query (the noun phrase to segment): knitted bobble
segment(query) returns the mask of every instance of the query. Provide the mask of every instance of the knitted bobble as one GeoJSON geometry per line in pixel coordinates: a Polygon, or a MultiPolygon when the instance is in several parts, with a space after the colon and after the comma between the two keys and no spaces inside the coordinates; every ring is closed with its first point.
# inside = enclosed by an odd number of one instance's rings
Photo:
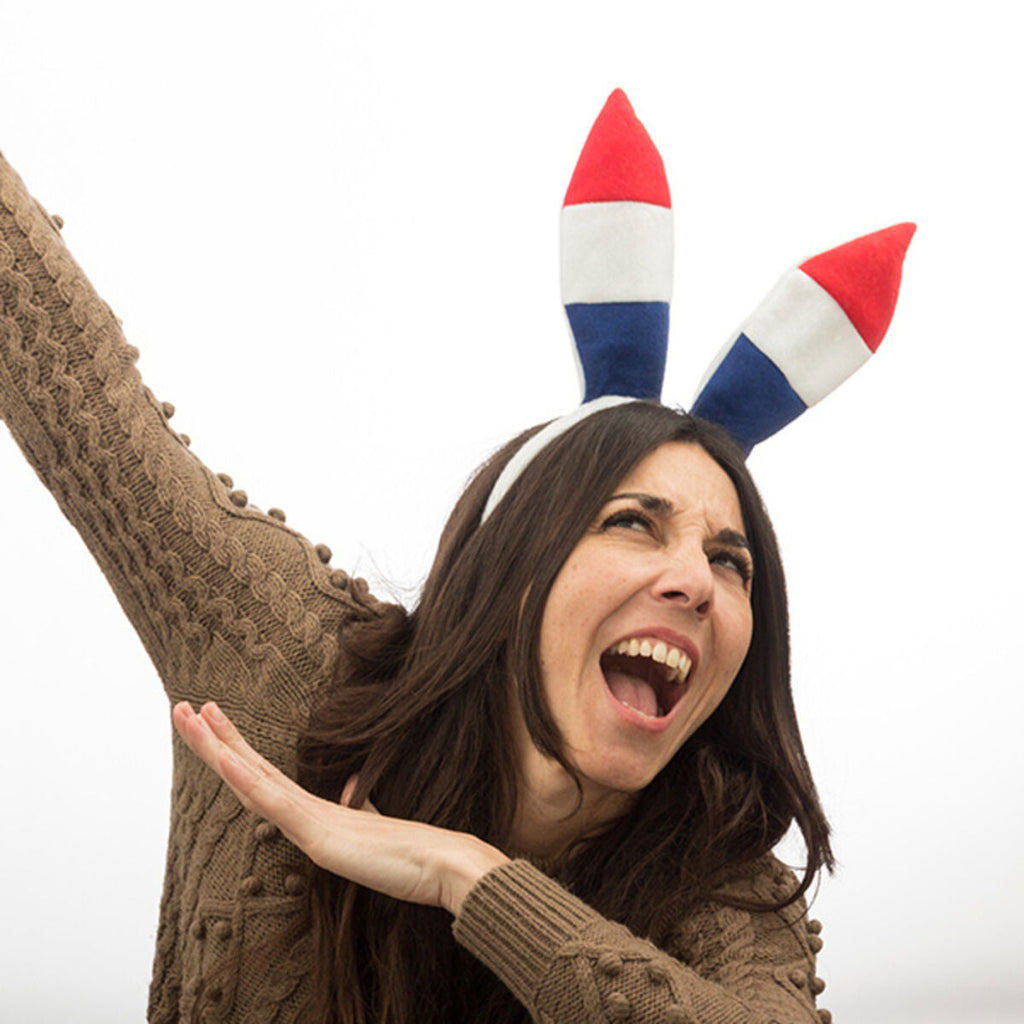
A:
{"type": "Polygon", "coordinates": [[[795,968],[789,972],[789,979],[797,988],[803,988],[807,983],[807,975],[802,969],[795,968]]]}
{"type": "Polygon", "coordinates": [[[622,992],[614,992],[609,995],[607,1002],[607,1008],[609,1016],[612,1020],[623,1021],[629,1020],[632,1016],[633,1012],[633,1008],[628,998],[622,992]]]}
{"type": "Polygon", "coordinates": [[[819,1021],[823,1024],[832,1024],[832,1013],[826,1009],[822,1009],[818,1011],[819,1021]]]}
{"type": "Polygon", "coordinates": [[[814,977],[811,982],[811,990],[815,996],[819,995],[826,989],[826,982],[821,977],[814,977]]]}
{"type": "Polygon", "coordinates": [[[275,838],[279,832],[277,826],[270,822],[265,821],[257,825],[254,831],[257,841],[262,842],[266,842],[275,838]]]}
{"type": "Polygon", "coordinates": [[[813,934],[808,934],[808,943],[811,949],[815,953],[820,952],[823,947],[823,941],[820,936],[813,934]]]}
{"type": "Polygon", "coordinates": [[[330,562],[332,555],[331,549],[325,544],[316,544],[315,550],[321,562],[325,564],[330,562]]]}
{"type": "Polygon", "coordinates": [[[347,587],[349,583],[349,576],[344,570],[338,569],[334,569],[331,573],[329,578],[331,585],[339,589],[347,587]]]}
{"type": "Polygon", "coordinates": [[[268,516],[283,523],[286,521],[286,516],[284,511],[276,507],[274,508],[270,508],[267,513],[268,516]]]}
{"type": "Polygon", "coordinates": [[[206,929],[205,928],[205,923],[201,920],[196,920],[191,924],[189,931],[191,937],[197,940],[201,940],[205,938],[206,929]]]}
{"type": "Polygon", "coordinates": [[[653,983],[659,985],[668,982],[668,972],[664,964],[658,961],[653,961],[647,964],[646,971],[649,980],[653,983]]]}
{"type": "Polygon", "coordinates": [[[58,231],[62,230],[65,222],[62,216],[56,214],[51,215],[51,220],[53,224],[58,231]]]}
{"type": "Polygon", "coordinates": [[[597,961],[597,970],[606,976],[613,977],[617,975],[621,972],[623,965],[621,957],[611,951],[601,954],[597,961]]]}
{"type": "Polygon", "coordinates": [[[246,492],[243,490],[236,490],[229,492],[228,498],[231,502],[238,507],[245,507],[248,501],[246,492]]]}
{"type": "Polygon", "coordinates": [[[217,922],[214,926],[214,934],[217,939],[223,942],[229,941],[233,933],[232,925],[227,921],[222,920],[217,922]]]}
{"type": "Polygon", "coordinates": [[[228,490],[232,489],[234,485],[232,477],[226,473],[218,473],[217,478],[228,490]]]}
{"type": "Polygon", "coordinates": [[[298,874],[290,874],[285,878],[284,885],[285,891],[290,895],[295,896],[301,894],[305,889],[305,880],[303,876],[298,874]]]}
{"type": "Polygon", "coordinates": [[[247,876],[239,885],[239,893],[243,896],[250,896],[255,895],[261,891],[262,887],[261,880],[255,876],[247,876]]]}
{"type": "Polygon", "coordinates": [[[822,932],[822,924],[820,920],[812,919],[807,921],[806,926],[807,933],[818,934],[822,932]]]}
{"type": "Polygon", "coordinates": [[[191,439],[189,435],[183,433],[178,436],[185,447],[190,447],[191,443],[191,439]]]}
{"type": "Polygon", "coordinates": [[[165,401],[160,405],[164,416],[169,421],[174,415],[176,410],[174,405],[170,402],[165,401]]]}
{"type": "Polygon", "coordinates": [[[691,1018],[685,1009],[677,1004],[666,1007],[666,1011],[664,1019],[666,1024],[690,1024],[691,1018]]]}

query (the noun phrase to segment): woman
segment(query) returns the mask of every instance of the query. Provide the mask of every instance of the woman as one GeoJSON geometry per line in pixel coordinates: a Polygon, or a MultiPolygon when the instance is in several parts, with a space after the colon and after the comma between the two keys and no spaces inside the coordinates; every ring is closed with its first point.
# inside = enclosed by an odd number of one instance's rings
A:
{"type": "Polygon", "coordinates": [[[453,512],[416,612],[380,604],[271,510],[265,514],[199,461],[167,423],[174,410],[142,387],[117,322],[66,252],[56,225],[0,160],[0,411],[22,449],[95,555],[164,680],[177,728],[170,842],[149,1019],[397,1021],[813,1020],[819,926],[806,920],[802,893],[831,858],[827,829],[802,752],[789,692],[785,592],[773,534],[737,447],[714,426],[649,402],[629,402],[594,414],[543,447],[490,510],[499,475],[527,439],[513,441],[483,468],[453,512]],[[808,844],[808,864],[801,883],[769,853],[795,820],[808,844]]]}
{"type": "Polygon", "coordinates": [[[314,975],[321,999],[309,1019],[359,1019],[359,1005],[376,1008],[366,1019],[528,1020],[505,990],[458,951],[448,935],[450,917],[410,905],[440,906],[456,917],[455,937],[494,971],[539,1020],[587,1020],[638,1011],[640,1019],[688,1019],[672,1008],[691,1004],[698,1020],[728,1019],[729,1013],[775,1013],[780,1020],[800,1020],[814,1000],[813,933],[808,933],[800,894],[829,856],[826,826],[803,757],[788,688],[785,591],[773,534],[738,451],[716,427],[652,403],[635,403],[596,414],[543,452],[487,523],[477,525],[496,476],[522,438],[499,453],[468,488],[446,529],[418,609],[354,628],[343,641],[342,670],[315,713],[301,744],[300,780],[325,799],[314,799],[254,753],[216,706],[175,708],[175,724],[192,748],[234,788],[247,807],[270,818],[319,865],[312,890],[316,943],[314,975]],[[741,971],[749,995],[712,983],[603,920],[525,862],[512,863],[507,854],[534,859],[607,915],[686,958],[724,958],[719,971],[741,971]],[[795,818],[812,853],[802,887],[767,854],[795,818]],[[732,926],[750,931],[738,957],[704,932],[735,903],[732,926]],[[572,978],[611,963],[597,1017],[572,978]],[[539,933],[550,936],[536,963],[517,963],[510,951],[539,933]],[[598,934],[569,957],[570,936],[567,922],[598,934]],[[381,809],[355,810],[370,789],[381,809]],[[435,1016],[423,1013],[423,991],[431,991],[435,1016]],[[559,1010],[535,999],[544,984],[559,1010]],[[781,960],[757,963],[771,949],[781,960]],[[507,930],[495,934],[495,914],[507,930]]]}

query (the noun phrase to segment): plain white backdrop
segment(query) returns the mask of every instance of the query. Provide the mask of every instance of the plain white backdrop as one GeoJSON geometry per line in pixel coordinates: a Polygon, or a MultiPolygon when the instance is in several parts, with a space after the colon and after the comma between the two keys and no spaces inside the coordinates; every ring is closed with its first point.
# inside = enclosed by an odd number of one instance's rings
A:
{"type": "MultiPolygon", "coordinates": [[[[283,506],[291,524],[334,550],[333,563],[368,575],[377,590],[413,599],[444,518],[471,469],[508,435],[573,407],[578,393],[557,291],[557,215],[585,132],[613,86],[624,87],[664,155],[674,195],[677,258],[666,399],[688,405],[706,363],[790,263],[897,220],[917,220],[899,308],[883,348],[853,380],[750,458],[785,552],[791,594],[796,698],[808,753],[833,827],[840,872],[822,884],[812,913],[825,920],[821,1002],[842,1022],[1003,1024],[1024,1019],[1022,807],[1019,449],[1022,248],[1019,37],[1011,3],[814,2],[477,4],[448,2],[140,3],[39,1],[0,6],[0,147],[48,209],[64,216],[66,241],[143,352],[139,369],[207,464],[230,473],[258,507],[283,506]]],[[[0,429],[0,774],[4,802],[0,857],[0,1019],[13,1022],[132,1021],[143,1018],[162,873],[169,798],[169,715],[153,669],[83,545],[0,429]]]]}

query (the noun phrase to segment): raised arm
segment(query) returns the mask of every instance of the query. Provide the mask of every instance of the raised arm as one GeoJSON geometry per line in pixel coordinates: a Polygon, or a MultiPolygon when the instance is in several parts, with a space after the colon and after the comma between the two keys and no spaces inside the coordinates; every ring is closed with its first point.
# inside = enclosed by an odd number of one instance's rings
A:
{"type": "Polygon", "coordinates": [[[142,382],[134,365],[138,352],[126,343],[114,314],[98,296],[63,244],[57,224],[31,196],[6,161],[0,156],[0,414],[35,471],[88,545],[149,653],[172,699],[216,697],[243,716],[257,697],[293,717],[310,690],[330,672],[336,657],[336,628],[348,617],[372,614],[372,600],[344,574],[325,565],[316,548],[276,518],[248,505],[244,494],[206,468],[168,424],[171,407],[156,400],[142,382]]]}

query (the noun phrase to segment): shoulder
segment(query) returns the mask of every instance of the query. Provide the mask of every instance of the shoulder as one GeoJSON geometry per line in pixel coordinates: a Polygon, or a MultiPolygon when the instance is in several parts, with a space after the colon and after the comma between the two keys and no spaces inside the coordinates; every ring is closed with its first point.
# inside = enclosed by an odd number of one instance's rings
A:
{"type": "Polygon", "coordinates": [[[803,895],[791,900],[800,883],[792,870],[770,853],[737,867],[733,875],[716,889],[708,900],[693,909],[673,930],[668,943],[669,951],[709,980],[716,981],[751,999],[758,992],[762,1000],[770,990],[783,999],[794,1001],[813,1011],[816,996],[825,988],[816,971],[816,954],[821,947],[820,923],[808,919],[807,903],[803,895]]]}
{"type": "Polygon", "coordinates": [[[769,905],[790,902],[791,907],[799,906],[806,911],[806,905],[802,895],[791,902],[793,896],[799,888],[800,882],[792,868],[783,863],[774,853],[770,852],[747,862],[735,866],[730,876],[715,888],[711,899],[719,902],[748,901],[769,905]]]}

